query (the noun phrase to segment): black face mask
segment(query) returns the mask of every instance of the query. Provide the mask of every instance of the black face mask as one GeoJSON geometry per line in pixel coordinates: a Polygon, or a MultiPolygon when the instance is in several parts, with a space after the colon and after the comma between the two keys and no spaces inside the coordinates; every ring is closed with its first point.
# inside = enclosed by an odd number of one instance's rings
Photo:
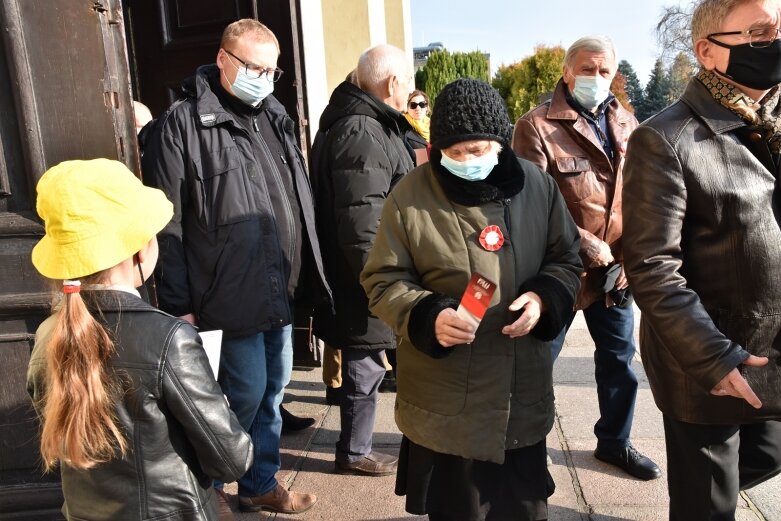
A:
{"type": "Polygon", "coordinates": [[[746,87],[759,90],[767,90],[781,83],[781,40],[776,40],[766,47],[752,47],[748,44],[729,45],[720,42],[709,36],[708,40],[717,45],[730,50],[728,66],[726,72],[715,70],[720,74],[746,87]]]}

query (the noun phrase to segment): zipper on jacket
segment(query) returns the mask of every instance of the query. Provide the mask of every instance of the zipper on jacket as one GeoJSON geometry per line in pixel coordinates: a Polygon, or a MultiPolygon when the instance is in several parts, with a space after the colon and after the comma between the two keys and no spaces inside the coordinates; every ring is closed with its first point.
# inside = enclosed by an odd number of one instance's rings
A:
{"type": "MultiPolygon", "coordinates": [[[[277,167],[272,154],[261,134],[259,141],[262,145],[263,151],[270,166],[274,180],[278,183],[278,187],[283,195],[282,199],[288,223],[289,237],[289,255],[290,265],[292,266],[295,253],[295,220],[293,216],[292,208],[288,199],[280,171],[277,167]]],[[[288,279],[290,276],[290,272],[286,273],[288,279]]],[[[295,186],[295,180],[292,180],[294,188],[295,186]]],[[[268,204],[272,205],[270,199],[268,204]]],[[[284,267],[284,258],[282,264],[284,267]]]]}
{"type": "Polygon", "coordinates": [[[510,206],[512,201],[510,197],[503,199],[504,213],[504,218],[508,233],[508,237],[511,236],[511,225],[510,206]]]}

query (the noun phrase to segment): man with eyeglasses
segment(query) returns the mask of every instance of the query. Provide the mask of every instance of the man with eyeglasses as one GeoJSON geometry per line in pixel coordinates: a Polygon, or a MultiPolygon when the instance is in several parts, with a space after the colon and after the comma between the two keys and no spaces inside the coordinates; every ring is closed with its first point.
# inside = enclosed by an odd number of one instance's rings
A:
{"type": "Polygon", "coordinates": [[[638,128],[630,138],[624,185],[624,264],[642,315],[640,338],[643,361],[657,405],[662,412],[666,439],[671,520],[734,520],[738,493],[781,473],[781,218],[781,86],[781,6],[777,0],[706,0],[698,2],[691,20],[692,48],[701,68],[678,101],[638,128]]]}
{"type": "Polygon", "coordinates": [[[578,39],[567,50],[564,61],[563,74],[550,100],[527,113],[516,122],[512,142],[513,148],[519,156],[536,164],[555,179],[580,233],[580,254],[585,268],[575,306],[565,326],[551,345],[554,360],[558,357],[577,310],[582,311],[595,346],[594,359],[600,417],[594,426],[597,445],[593,455],[598,459],[616,466],[635,478],[649,480],[660,478],[662,472],[653,461],[635,449],[630,440],[638,383],[632,365],[636,348],[634,338],[634,314],[630,289],[623,268],[621,193],[627,139],[638,123],[634,116],[624,108],[609,90],[617,71],[616,52],[612,41],[605,36],[595,35],[578,39]]]}
{"type": "MultiPolygon", "coordinates": [[[[328,295],[315,229],[311,188],[293,130],[295,125],[272,93],[282,71],[276,67],[280,49],[275,35],[264,25],[250,18],[231,23],[224,31],[215,64],[202,66],[183,86],[183,95],[156,123],[143,157],[144,181],[163,190],[175,206],[175,219],[159,234],[160,260],[155,272],[160,308],[207,330],[223,330],[223,339],[218,380],[241,424],[251,435],[255,448],[253,465],[238,483],[239,506],[242,511],[267,511],[294,514],[308,510],[317,501],[314,495],[286,490],[274,477],[280,466],[279,444],[282,421],[279,408],[292,371],[292,303],[304,265],[313,267],[312,284],[328,295]]],[[[221,482],[217,484],[221,520],[233,519],[221,482]]]]}

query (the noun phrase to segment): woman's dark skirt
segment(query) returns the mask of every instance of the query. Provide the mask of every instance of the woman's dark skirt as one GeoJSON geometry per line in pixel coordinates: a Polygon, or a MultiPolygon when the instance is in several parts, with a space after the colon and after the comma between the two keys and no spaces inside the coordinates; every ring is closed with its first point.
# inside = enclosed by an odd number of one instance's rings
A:
{"type": "Polygon", "coordinates": [[[467,521],[537,521],[547,519],[547,499],[555,490],[554,482],[547,469],[546,446],[544,439],[532,446],[506,451],[504,465],[461,457],[439,453],[416,444],[404,436],[401,443],[395,493],[406,498],[406,511],[412,514],[428,514],[430,520],[467,521]]]}

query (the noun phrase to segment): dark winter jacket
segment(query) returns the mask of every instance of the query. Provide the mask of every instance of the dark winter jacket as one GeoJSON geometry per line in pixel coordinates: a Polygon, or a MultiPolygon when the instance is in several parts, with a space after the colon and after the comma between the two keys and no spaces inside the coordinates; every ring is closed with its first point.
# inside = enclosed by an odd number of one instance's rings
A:
{"type": "Polygon", "coordinates": [[[630,137],[624,187],[624,237],[625,267],[641,313],[640,342],[643,363],[658,407],[664,414],[683,422],[703,424],[738,424],[781,419],[781,210],[778,180],[781,172],[761,134],[747,125],[742,119],[713,99],[705,86],[693,78],[680,100],[640,126],[630,137]],[[724,376],[737,367],[764,405],[758,410],[739,398],[710,395],[710,391],[724,376]],[[769,358],[769,363],[761,368],[740,365],[750,354],[769,358]]]}
{"type": "Polygon", "coordinates": [[[290,267],[280,242],[280,229],[295,229],[294,225],[282,226],[276,221],[283,217],[274,213],[267,182],[282,176],[292,176],[303,221],[303,264],[310,267],[314,274],[311,284],[322,295],[328,296],[315,228],[312,197],[302,155],[296,143],[293,122],[273,95],[265,99],[261,107],[267,114],[284,154],[285,171],[280,171],[274,158],[257,161],[251,136],[221,105],[210,84],[220,74],[215,64],[199,68],[195,77],[184,83],[184,99],[177,102],[158,120],[148,140],[142,163],[145,183],[163,190],[175,207],[174,220],[159,234],[160,260],[155,272],[161,309],[177,316],[194,313],[203,329],[223,329],[226,337],[242,337],[291,324],[289,285],[290,267]],[[260,164],[273,166],[264,171],[259,168],[260,164]]]}
{"type": "MultiPolygon", "coordinates": [[[[60,465],[64,498],[63,514],[70,520],[117,521],[129,520],[210,521],[217,519],[217,500],[212,484],[215,478],[229,483],[242,476],[253,461],[254,453],[251,441],[230,409],[214,377],[200,339],[194,329],[187,323],[151,307],[136,296],[120,291],[83,291],[85,302],[110,332],[115,343],[115,353],[109,362],[110,371],[115,375],[120,387],[115,406],[116,417],[129,445],[127,454],[86,470],[75,470],[66,464],[60,465]]],[[[27,385],[37,411],[41,413],[46,391],[46,353],[56,316],[52,316],[41,325],[37,332],[28,372],[27,385]]]]}
{"type": "Polygon", "coordinates": [[[402,137],[409,126],[403,115],[349,82],[344,82],[335,89],[320,121],[320,128],[312,154],[312,175],[315,188],[318,232],[326,274],[334,296],[334,315],[327,305],[316,310],[314,320],[315,334],[332,346],[371,349],[395,348],[395,339],[391,330],[369,312],[367,297],[359,282],[359,277],[374,240],[383,204],[392,188],[400,178],[414,167],[412,152],[402,137]]]}
{"type": "Polygon", "coordinates": [[[394,418],[401,431],[412,441],[433,451],[502,464],[506,451],[528,446],[543,440],[553,424],[554,412],[550,340],[558,334],[572,310],[582,269],[577,229],[552,178],[508,149],[500,153],[500,162],[484,182],[468,182],[454,176],[440,166],[441,153],[434,148],[430,162],[415,169],[403,179],[386,201],[376,241],[361,278],[373,311],[403,337],[397,353],[397,399],[394,418]],[[471,276],[476,272],[498,284],[473,342],[445,348],[435,338],[435,318],[445,307],[457,307],[471,276]],[[529,290],[539,294],[545,309],[532,333],[515,339],[501,333],[503,327],[514,322],[521,314],[507,309],[515,299],[529,290]],[[506,240],[498,251],[487,251],[478,238],[488,225],[498,226],[506,240]]]}

